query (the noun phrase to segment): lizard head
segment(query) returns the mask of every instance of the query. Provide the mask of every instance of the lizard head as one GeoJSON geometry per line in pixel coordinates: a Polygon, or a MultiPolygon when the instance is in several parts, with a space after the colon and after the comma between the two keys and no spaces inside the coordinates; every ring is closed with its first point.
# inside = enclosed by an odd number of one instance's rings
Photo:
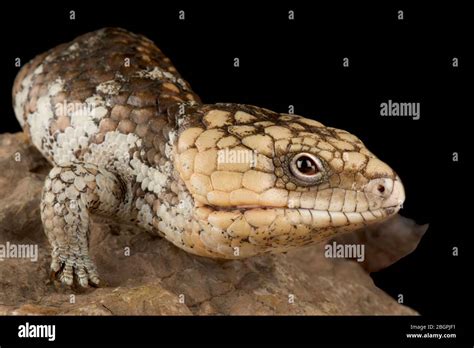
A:
{"type": "Polygon", "coordinates": [[[387,218],[398,212],[405,198],[404,189],[399,177],[390,167],[371,153],[357,137],[345,131],[325,126],[316,121],[295,115],[281,114],[253,106],[229,104],[203,105],[195,109],[185,125],[181,128],[178,136],[175,166],[195,202],[193,231],[188,232],[192,245],[201,251],[205,248],[211,256],[227,258],[245,257],[262,253],[284,251],[297,246],[325,240],[337,233],[348,232],[387,218]]]}

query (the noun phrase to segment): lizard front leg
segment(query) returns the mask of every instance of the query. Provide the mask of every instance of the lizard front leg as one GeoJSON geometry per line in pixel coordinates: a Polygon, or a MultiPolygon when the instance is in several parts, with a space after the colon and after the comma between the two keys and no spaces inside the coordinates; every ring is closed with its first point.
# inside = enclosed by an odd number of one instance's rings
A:
{"type": "Polygon", "coordinates": [[[90,215],[95,214],[106,216],[112,216],[117,215],[123,207],[123,199],[125,195],[124,186],[118,177],[106,170],[91,164],[72,163],[65,165],[53,167],[45,182],[41,204],[41,216],[45,232],[52,247],[52,255],[51,270],[56,278],[65,284],[72,285],[75,277],[83,288],[90,284],[97,286],[99,282],[99,277],[96,267],[89,254],[90,215]]]}

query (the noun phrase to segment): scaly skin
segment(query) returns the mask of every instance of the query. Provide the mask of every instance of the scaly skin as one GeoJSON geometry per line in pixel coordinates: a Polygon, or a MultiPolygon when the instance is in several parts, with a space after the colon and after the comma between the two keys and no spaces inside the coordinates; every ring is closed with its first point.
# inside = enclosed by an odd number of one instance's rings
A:
{"type": "Polygon", "coordinates": [[[204,105],[158,48],[149,40],[121,29],[108,28],[87,34],[38,56],[22,68],[15,81],[13,96],[16,116],[33,143],[54,166],[45,182],[41,206],[41,215],[45,232],[52,246],[52,273],[65,284],[96,285],[101,281],[89,254],[88,241],[91,214],[138,225],[151,232],[164,237],[180,248],[201,256],[230,259],[247,257],[268,252],[282,252],[298,246],[325,240],[337,233],[348,232],[396,214],[404,200],[404,191],[400,180],[392,169],[369,152],[358,138],[348,132],[324,126],[318,122],[295,115],[281,114],[253,106],[232,104],[204,105]]]}

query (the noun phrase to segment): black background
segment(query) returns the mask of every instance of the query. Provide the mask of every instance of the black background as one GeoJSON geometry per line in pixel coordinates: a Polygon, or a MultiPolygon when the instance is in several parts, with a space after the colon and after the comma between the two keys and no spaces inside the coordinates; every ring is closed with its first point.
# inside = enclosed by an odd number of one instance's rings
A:
{"type": "Polygon", "coordinates": [[[427,317],[448,319],[471,313],[472,247],[471,203],[465,201],[472,193],[471,173],[468,167],[471,146],[472,88],[468,99],[468,77],[471,73],[472,58],[468,52],[473,32],[468,10],[457,5],[432,5],[418,8],[400,4],[381,6],[336,4],[332,7],[311,5],[307,2],[286,2],[172,3],[131,1],[106,4],[91,3],[87,5],[32,5],[18,2],[2,10],[0,89],[1,117],[0,132],[20,131],[11,106],[11,87],[18,68],[14,67],[14,59],[19,56],[24,64],[37,54],[86,32],[108,26],[119,26],[151,38],[173,62],[179,71],[205,103],[231,102],[252,104],[287,113],[289,104],[294,105],[296,114],[316,119],[324,124],[344,129],[359,136],[374,153],[396,170],[404,182],[407,196],[402,215],[415,219],[419,223],[430,223],[430,227],[416,251],[392,266],[373,275],[374,283],[394,297],[403,293],[405,303],[427,317]],[[383,117],[379,115],[380,103],[388,100],[421,103],[421,119],[416,121],[408,117],[383,117]],[[186,21],[178,20],[178,10],[185,10],[186,21]],[[344,68],[341,61],[345,57],[350,58],[350,68],[344,68]],[[288,21],[288,10],[295,10],[295,21],[288,21]],[[459,57],[459,68],[452,68],[452,57],[459,57]],[[404,21],[397,20],[397,10],[404,10],[404,21]],[[233,66],[233,57],[240,57],[240,69],[233,66]],[[456,151],[461,161],[453,163],[451,154],[456,151]],[[76,10],[76,20],[69,20],[69,10],[76,10]],[[459,247],[459,257],[452,257],[453,246],[459,247]]]}

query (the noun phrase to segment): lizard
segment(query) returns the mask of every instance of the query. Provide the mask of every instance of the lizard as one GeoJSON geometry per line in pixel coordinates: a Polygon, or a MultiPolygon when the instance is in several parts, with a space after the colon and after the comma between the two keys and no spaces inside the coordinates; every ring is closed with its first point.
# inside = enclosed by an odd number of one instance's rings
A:
{"type": "Polygon", "coordinates": [[[302,246],[327,240],[337,234],[349,232],[390,217],[398,212],[405,198],[404,186],[396,172],[367,149],[359,138],[346,131],[326,126],[315,120],[291,114],[279,113],[257,106],[227,103],[204,104],[158,47],[148,38],[120,28],[104,28],[81,36],[37,56],[22,67],[15,79],[12,93],[14,111],[23,130],[33,144],[53,166],[45,180],[40,206],[41,220],[51,248],[51,276],[63,284],[85,287],[101,285],[99,273],[89,253],[89,236],[93,216],[135,225],[167,240],[191,254],[218,259],[241,259],[265,253],[278,253],[302,246]]]}

